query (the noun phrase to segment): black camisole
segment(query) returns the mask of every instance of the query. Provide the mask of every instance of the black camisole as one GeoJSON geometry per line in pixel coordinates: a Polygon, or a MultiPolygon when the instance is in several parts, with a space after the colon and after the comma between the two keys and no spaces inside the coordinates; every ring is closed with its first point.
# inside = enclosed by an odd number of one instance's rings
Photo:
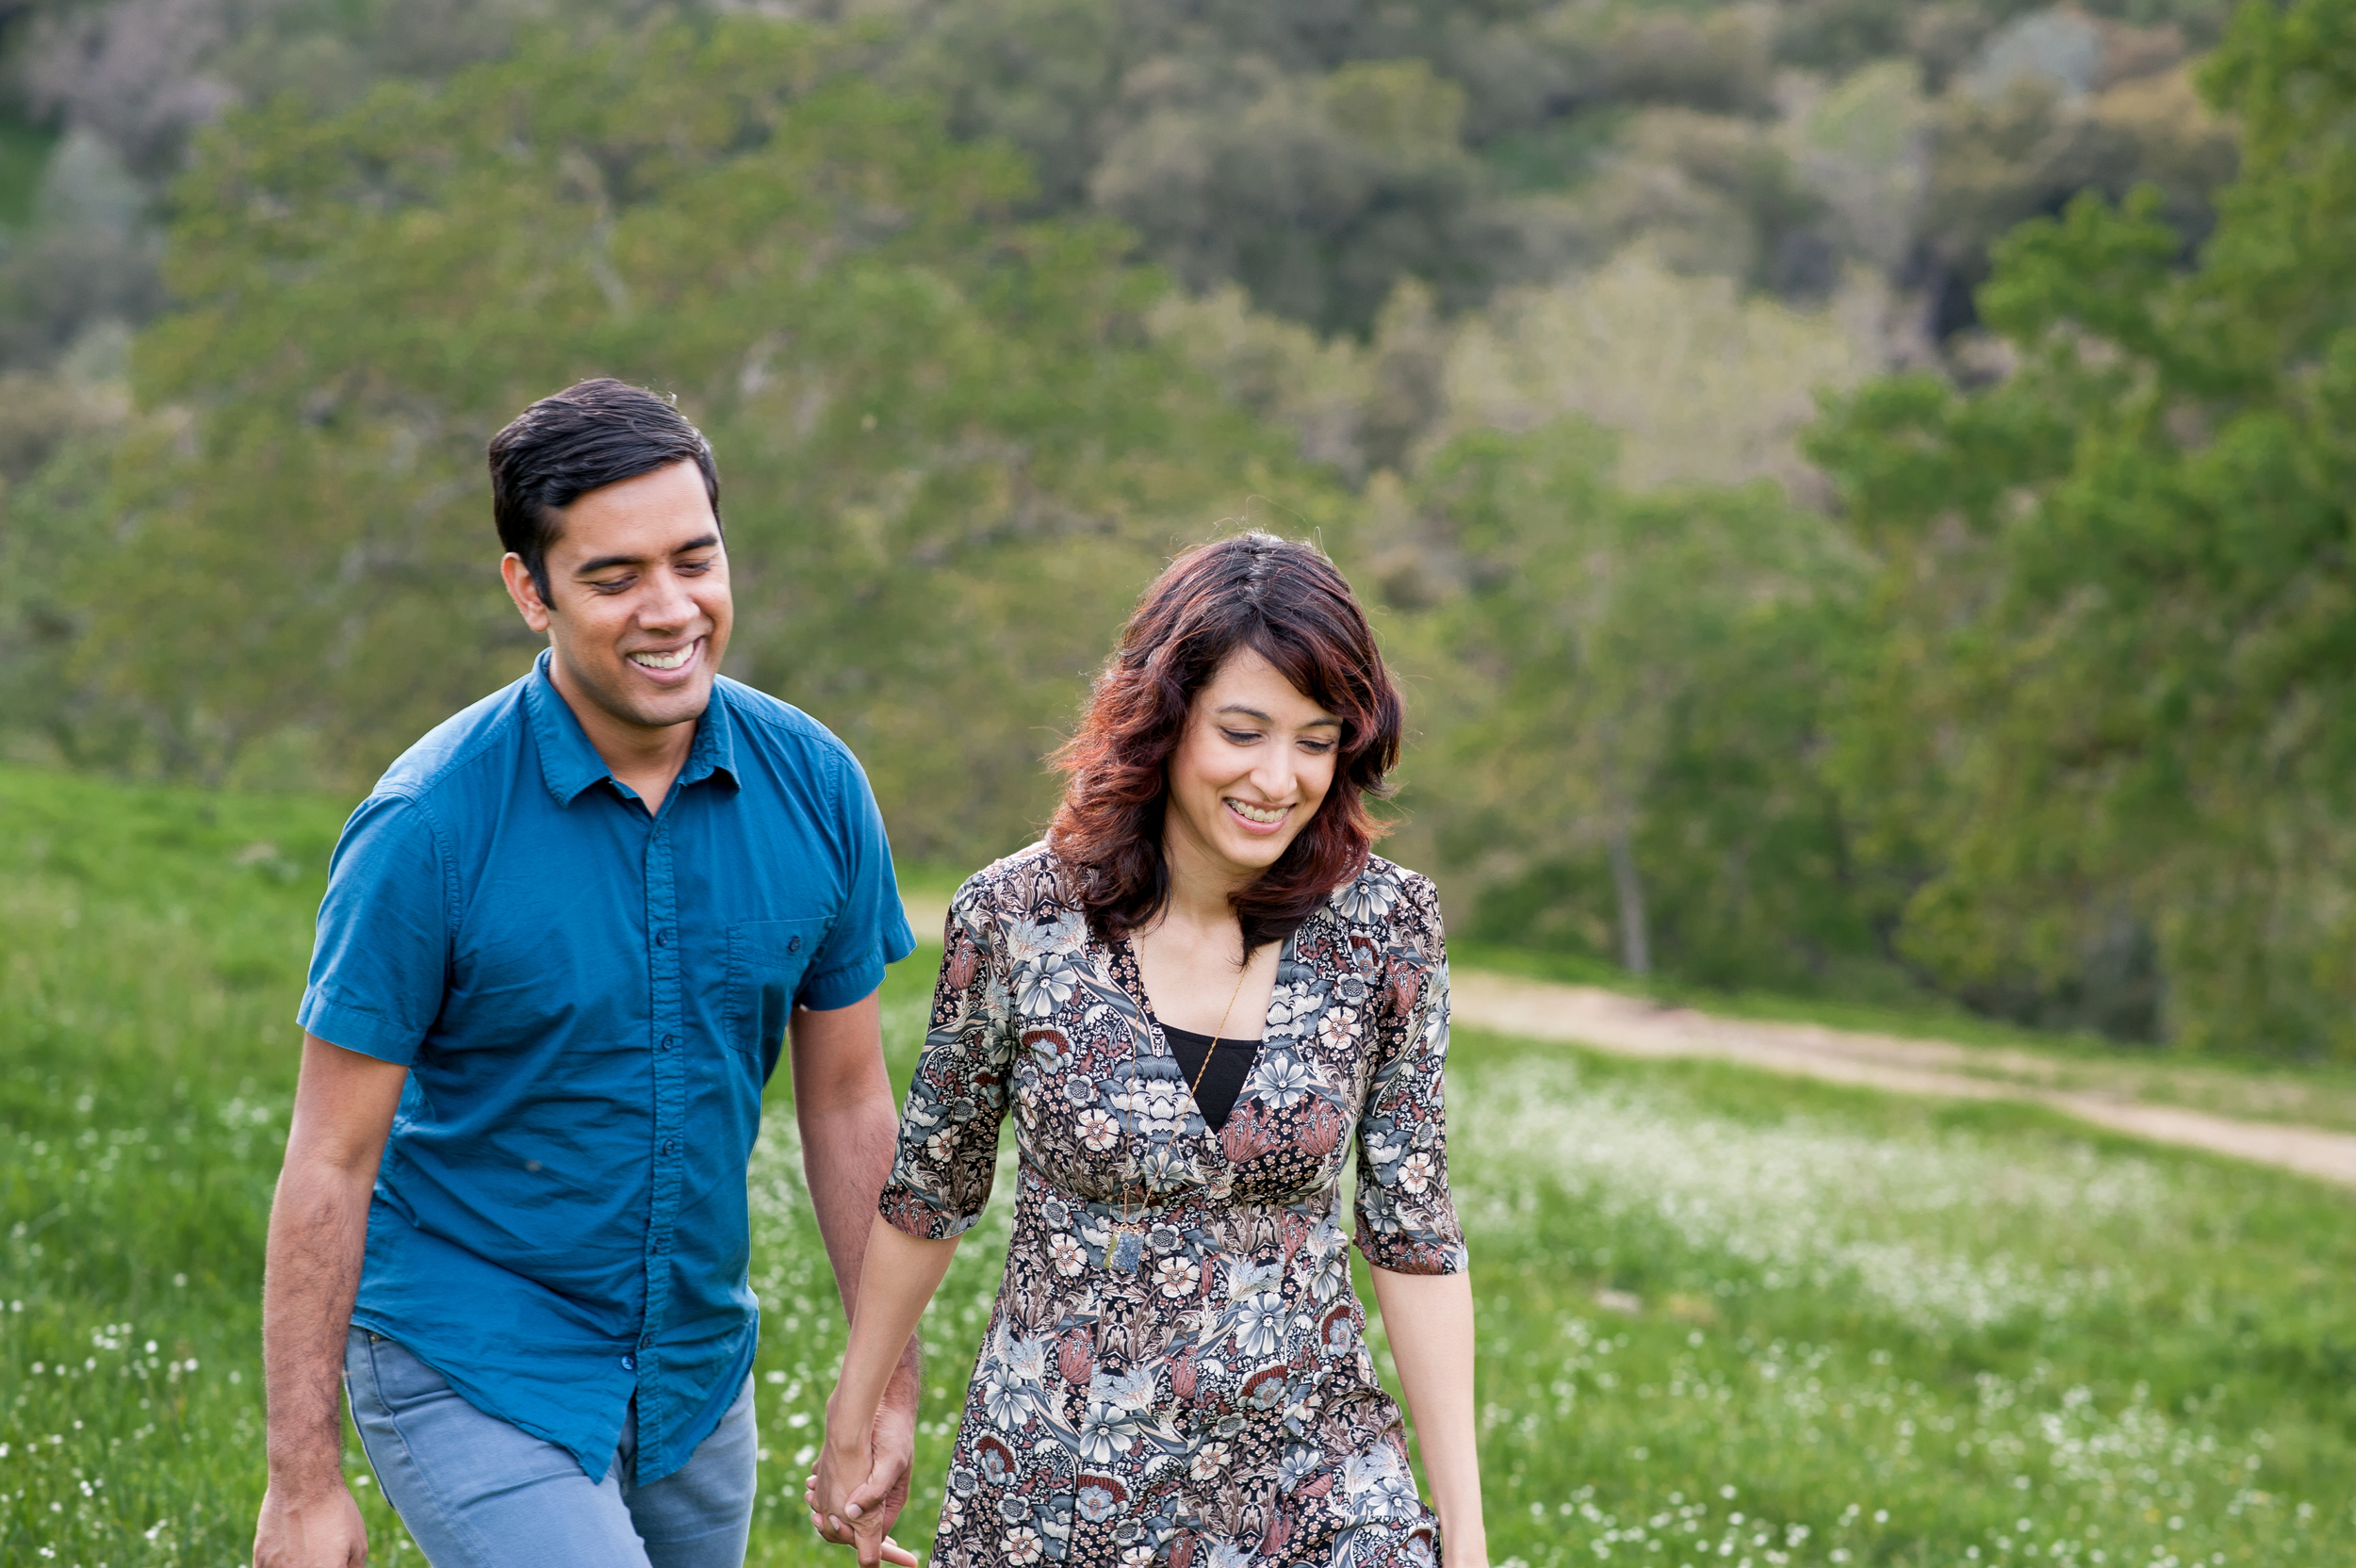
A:
{"type": "Polygon", "coordinates": [[[1260,1040],[1219,1038],[1215,1059],[1205,1068],[1205,1056],[1212,1047],[1211,1037],[1164,1024],[1161,1029],[1188,1084],[1195,1084],[1199,1072],[1201,1080],[1195,1090],[1196,1102],[1211,1130],[1220,1130],[1228,1119],[1256,1054],[1260,1040]]]}

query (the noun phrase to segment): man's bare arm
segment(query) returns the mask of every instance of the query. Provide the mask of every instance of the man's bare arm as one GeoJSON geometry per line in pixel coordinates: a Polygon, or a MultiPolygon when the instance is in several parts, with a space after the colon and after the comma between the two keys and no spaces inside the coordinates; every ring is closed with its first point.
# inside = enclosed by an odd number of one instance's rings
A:
{"type": "MultiPolygon", "coordinates": [[[[808,1187],[848,1317],[853,1314],[877,1201],[892,1160],[898,1122],[896,1102],[882,1061],[879,994],[874,993],[844,1008],[823,1011],[795,1008],[790,1025],[793,1086],[808,1187]]],[[[918,1338],[910,1336],[877,1414],[876,1447],[879,1464],[898,1467],[898,1477],[879,1511],[887,1527],[906,1502],[921,1375],[918,1338]]]]}
{"type": "Polygon", "coordinates": [[[366,1531],[342,1475],[340,1390],[344,1348],[363,1259],[370,1192],[408,1069],[348,1051],[306,1034],[286,1154],[272,1206],[267,1246],[263,1334],[268,1413],[269,1486],[256,1526],[255,1568],[355,1568],[367,1560],[366,1531]]]}

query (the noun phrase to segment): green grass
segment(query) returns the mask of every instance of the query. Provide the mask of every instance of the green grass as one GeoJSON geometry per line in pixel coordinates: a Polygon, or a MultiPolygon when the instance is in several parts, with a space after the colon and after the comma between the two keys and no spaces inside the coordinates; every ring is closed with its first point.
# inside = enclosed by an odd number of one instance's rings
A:
{"type": "MultiPolygon", "coordinates": [[[[1906,1101],[1694,1063],[1629,1063],[1463,1032],[1451,1071],[1451,1147],[1481,1307],[1483,1452],[1495,1556],[1533,1564],[2342,1564],[2356,1535],[2356,1200],[2290,1176],[2109,1138],[2028,1108],[1906,1101]]],[[[293,1010],[338,803],[147,791],[0,769],[0,1563],[227,1565],[244,1560],[262,1478],[256,1305],[262,1233],[297,1061],[293,1010]]],[[[843,1338],[838,1307],[800,1184],[789,1117],[777,1113],[755,1163],[756,1282],[766,1306],[760,1400],[765,1455],[754,1562],[840,1562],[798,1519],[799,1478],[843,1338]]],[[[1003,1205],[973,1233],[925,1325],[931,1356],[916,1494],[900,1538],[928,1540],[948,1442],[1006,1241],[1003,1205]]],[[[887,1035],[904,1085],[926,1002],[928,948],[887,980],[887,1035]]],[[[380,1563],[419,1560],[370,1487],[360,1485],[380,1563]]]]}

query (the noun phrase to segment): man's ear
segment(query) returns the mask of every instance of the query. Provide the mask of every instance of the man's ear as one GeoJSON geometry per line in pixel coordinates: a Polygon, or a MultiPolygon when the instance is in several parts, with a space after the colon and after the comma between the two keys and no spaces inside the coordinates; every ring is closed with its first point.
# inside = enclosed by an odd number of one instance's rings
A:
{"type": "Polygon", "coordinates": [[[513,551],[503,555],[500,564],[502,580],[512,600],[529,628],[536,633],[546,633],[550,623],[552,612],[541,596],[538,585],[520,556],[513,551]]]}

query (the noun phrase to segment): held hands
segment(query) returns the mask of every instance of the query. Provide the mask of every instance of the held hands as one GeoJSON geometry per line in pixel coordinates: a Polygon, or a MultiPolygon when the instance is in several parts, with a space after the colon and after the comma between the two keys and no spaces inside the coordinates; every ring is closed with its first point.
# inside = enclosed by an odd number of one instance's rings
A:
{"type": "Polygon", "coordinates": [[[845,1419],[834,1397],[828,1400],[826,1436],[814,1469],[806,1480],[806,1499],[812,1524],[824,1540],[855,1546],[860,1568],[874,1568],[884,1562],[916,1568],[920,1560],[886,1533],[907,1502],[911,1466],[917,1389],[904,1367],[894,1376],[870,1423],[845,1419]]]}

